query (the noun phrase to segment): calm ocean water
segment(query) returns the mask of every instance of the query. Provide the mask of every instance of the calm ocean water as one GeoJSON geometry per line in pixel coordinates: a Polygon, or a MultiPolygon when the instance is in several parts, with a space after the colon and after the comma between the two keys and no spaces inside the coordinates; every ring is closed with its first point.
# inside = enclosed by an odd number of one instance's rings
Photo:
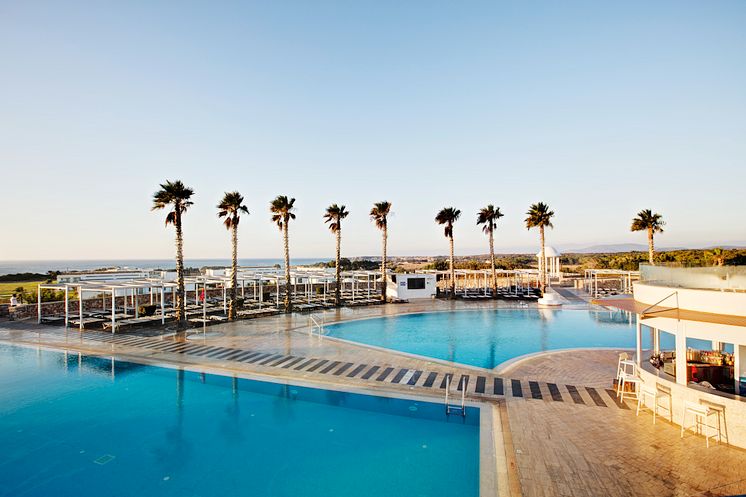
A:
{"type": "MultiPolygon", "coordinates": [[[[51,271],[91,270],[115,267],[145,269],[175,269],[175,259],[137,259],[133,260],[121,259],[113,259],[111,260],[47,260],[25,261],[0,261],[0,275],[22,273],[44,273],[51,271]]],[[[230,266],[230,259],[185,259],[185,266],[200,268],[206,266],[230,266]]],[[[276,264],[283,265],[283,260],[277,258],[257,259],[239,259],[239,264],[243,266],[271,266],[276,264]]],[[[306,265],[331,260],[331,258],[291,258],[291,265],[306,265]]]]}

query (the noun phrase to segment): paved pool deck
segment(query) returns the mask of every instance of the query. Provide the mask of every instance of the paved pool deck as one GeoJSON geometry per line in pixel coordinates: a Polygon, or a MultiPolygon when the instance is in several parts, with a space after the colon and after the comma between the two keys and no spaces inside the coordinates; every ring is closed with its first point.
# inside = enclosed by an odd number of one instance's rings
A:
{"type": "MultiPolygon", "coordinates": [[[[540,354],[495,371],[453,364],[318,336],[310,332],[308,315],[292,314],[209,326],[201,333],[192,329],[186,341],[176,341],[173,337],[131,332],[117,334],[69,329],[26,322],[0,322],[0,342],[36,347],[62,349],[72,355],[89,354],[172,367],[331,388],[417,397],[443,403],[447,383],[450,395],[459,400],[463,388],[466,400],[494,411],[494,464],[482,468],[483,493],[506,495],[549,496],[737,495],[746,491],[746,451],[724,445],[705,446],[704,439],[690,433],[680,440],[678,427],[660,418],[655,426],[649,411],[636,416],[634,404],[620,403],[610,389],[615,370],[618,350],[585,350],[540,354]]],[[[421,312],[525,307],[510,303],[486,301],[470,302],[436,300],[325,311],[323,321],[327,323],[421,312]]],[[[589,305],[579,300],[568,301],[566,308],[587,309],[589,305]]]]}

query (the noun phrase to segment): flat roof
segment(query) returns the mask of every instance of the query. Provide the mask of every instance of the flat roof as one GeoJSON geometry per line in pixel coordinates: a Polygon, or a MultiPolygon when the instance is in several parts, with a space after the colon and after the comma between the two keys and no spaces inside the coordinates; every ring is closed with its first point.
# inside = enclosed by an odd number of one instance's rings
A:
{"type": "Polygon", "coordinates": [[[746,316],[738,316],[703,312],[684,309],[660,306],[652,306],[637,301],[630,297],[625,298],[618,298],[596,299],[590,301],[594,304],[604,306],[613,307],[640,315],[641,319],[647,319],[659,317],[707,323],[746,327],[746,316]]]}

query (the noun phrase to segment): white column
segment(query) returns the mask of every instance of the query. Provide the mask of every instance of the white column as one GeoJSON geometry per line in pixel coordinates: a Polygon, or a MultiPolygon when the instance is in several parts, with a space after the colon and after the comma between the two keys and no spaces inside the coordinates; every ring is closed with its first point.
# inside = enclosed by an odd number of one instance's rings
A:
{"type": "Polygon", "coordinates": [[[654,351],[655,355],[660,353],[660,329],[656,328],[653,328],[653,333],[654,351]]]}
{"type": "Polygon", "coordinates": [[[734,378],[736,390],[735,389],[736,394],[742,395],[746,395],[746,391],[739,392],[740,382],[742,376],[746,382],[746,345],[734,344],[734,378]]]}
{"type": "Polygon", "coordinates": [[[69,323],[69,290],[67,286],[65,286],[65,328],[67,328],[69,323]]]}
{"type": "Polygon", "coordinates": [[[638,313],[636,323],[636,363],[639,368],[641,366],[642,348],[642,327],[640,317],[638,313]]]}
{"type": "Polygon", "coordinates": [[[37,319],[39,325],[41,322],[41,288],[42,287],[38,286],[37,293],[37,319]]]}
{"type": "MultiPolygon", "coordinates": [[[[116,292],[114,288],[111,289],[112,295],[111,317],[111,321],[112,333],[114,333],[115,326],[116,322],[116,314],[115,316],[116,308],[116,292]]],[[[81,307],[81,316],[82,314],[82,305],[81,307]]],[[[125,299],[125,307],[126,305],[126,297],[125,299]]],[[[81,301],[82,303],[82,298],[81,301]]]]}
{"type": "Polygon", "coordinates": [[[83,326],[83,294],[82,285],[79,289],[79,328],[82,332],[83,326]]]}
{"type": "Polygon", "coordinates": [[[687,384],[687,357],[686,336],[684,332],[678,329],[677,330],[675,336],[676,361],[675,365],[676,377],[676,381],[678,384],[685,385],[687,384]]]}
{"type": "Polygon", "coordinates": [[[165,325],[165,314],[164,293],[164,287],[160,287],[160,299],[161,319],[161,323],[165,325]]]}

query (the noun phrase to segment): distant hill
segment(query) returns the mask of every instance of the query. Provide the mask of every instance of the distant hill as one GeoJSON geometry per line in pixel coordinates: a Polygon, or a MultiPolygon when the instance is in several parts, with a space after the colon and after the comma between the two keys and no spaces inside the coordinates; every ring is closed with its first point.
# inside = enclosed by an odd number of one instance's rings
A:
{"type": "MultiPolygon", "coordinates": [[[[622,243],[618,244],[595,245],[578,249],[564,247],[561,252],[568,253],[578,253],[582,254],[603,253],[614,253],[640,251],[641,252],[648,252],[648,244],[622,243]]],[[[745,244],[734,243],[736,244],[711,245],[696,247],[656,247],[656,251],[659,252],[694,249],[695,250],[709,250],[717,247],[726,250],[730,250],[744,248],[745,244]]]]}
{"type": "MultiPolygon", "coordinates": [[[[622,244],[595,245],[579,249],[565,249],[564,252],[569,253],[581,253],[585,254],[596,253],[607,253],[630,252],[636,251],[647,252],[649,247],[645,244],[624,243],[622,244]]],[[[683,250],[685,248],[679,247],[663,247],[659,248],[655,247],[657,251],[683,250]]]]}

